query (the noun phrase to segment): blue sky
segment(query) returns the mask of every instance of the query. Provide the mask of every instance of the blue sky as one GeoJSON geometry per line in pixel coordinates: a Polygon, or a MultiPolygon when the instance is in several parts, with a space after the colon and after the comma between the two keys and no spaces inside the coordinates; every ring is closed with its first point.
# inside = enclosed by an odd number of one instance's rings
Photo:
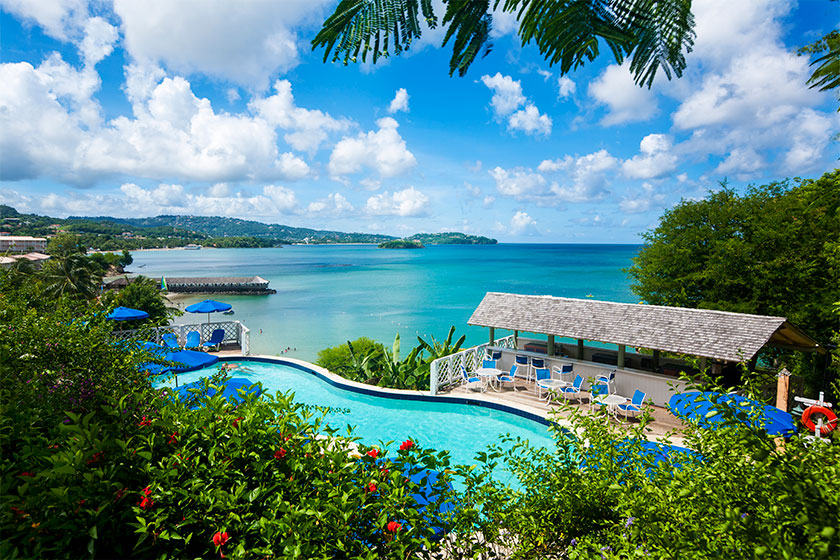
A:
{"type": "Polygon", "coordinates": [[[650,91],[633,85],[629,72],[607,56],[563,78],[530,47],[521,48],[515,36],[515,21],[503,13],[495,18],[493,53],[475,63],[465,78],[448,77],[449,48],[440,49],[441,31],[428,31],[408,55],[377,63],[346,66],[322,63],[322,51],[312,52],[308,43],[337,2],[321,0],[257,0],[241,4],[222,1],[116,0],[0,0],[0,201],[23,211],[62,217],[72,215],[137,217],[161,214],[223,215],[295,226],[404,235],[422,231],[462,231],[510,242],[639,242],[639,233],[655,226],[662,212],[683,198],[700,198],[725,179],[735,188],[791,177],[815,177],[837,166],[838,144],[831,139],[840,129],[836,96],[807,89],[808,60],[791,52],[838,26],[838,5],[827,0],[694,0],[697,39],[683,78],[668,81],[661,74],[650,91]]]}

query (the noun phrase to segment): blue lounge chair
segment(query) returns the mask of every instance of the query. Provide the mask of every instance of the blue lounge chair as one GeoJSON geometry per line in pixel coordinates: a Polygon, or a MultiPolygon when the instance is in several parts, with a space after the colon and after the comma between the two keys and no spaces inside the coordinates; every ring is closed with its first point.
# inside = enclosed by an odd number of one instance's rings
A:
{"type": "Polygon", "coordinates": [[[162,341],[165,347],[170,349],[177,350],[181,350],[181,346],[179,345],[177,336],[172,333],[165,333],[162,337],[162,341]]]}
{"type": "Polygon", "coordinates": [[[568,363],[563,363],[559,366],[555,366],[554,369],[555,373],[557,373],[560,379],[564,381],[571,382],[572,377],[574,370],[574,364],[568,363]]]}
{"type": "Polygon", "coordinates": [[[542,392],[550,392],[558,388],[557,383],[552,381],[550,369],[546,368],[537,368],[535,371],[535,383],[538,394],[538,398],[542,398],[542,392]]]}
{"type": "MultiPolygon", "coordinates": [[[[529,382],[531,378],[530,372],[530,368],[527,356],[518,355],[515,356],[516,378],[523,379],[527,382],[529,382]]],[[[513,368],[511,371],[514,372],[513,368]]]]}
{"type": "Polygon", "coordinates": [[[568,387],[562,387],[557,390],[564,396],[564,400],[568,400],[569,397],[573,397],[580,402],[581,392],[582,394],[581,387],[583,382],[583,378],[579,373],[575,378],[575,379],[572,385],[568,387]]]}
{"type": "Polygon", "coordinates": [[[187,333],[186,340],[184,345],[184,349],[197,348],[201,346],[201,342],[200,335],[198,331],[191,331],[187,333]]]}
{"type": "Polygon", "coordinates": [[[606,385],[608,393],[615,393],[615,382],[616,370],[612,370],[601,374],[596,378],[595,384],[602,384],[606,385]]]}
{"type": "Polygon", "coordinates": [[[494,369],[497,367],[497,363],[495,360],[489,359],[484,359],[483,362],[482,367],[485,368],[494,369]]]}
{"type": "Polygon", "coordinates": [[[215,329],[212,333],[210,339],[202,344],[202,348],[203,347],[210,349],[214,348],[219,351],[220,346],[224,339],[225,335],[224,329],[215,329]]]}
{"type": "Polygon", "coordinates": [[[608,406],[596,399],[603,397],[609,394],[609,389],[608,385],[601,383],[594,383],[590,388],[590,409],[595,408],[602,408],[608,406]]]}
{"type": "Polygon", "coordinates": [[[486,388],[484,382],[480,377],[476,376],[471,376],[467,373],[466,368],[463,366],[461,366],[463,383],[468,387],[473,389],[477,388],[483,392],[486,388]]]}
{"type": "Polygon", "coordinates": [[[630,403],[621,404],[617,405],[620,410],[624,411],[626,421],[628,418],[628,413],[632,412],[634,415],[641,411],[646,394],[646,393],[636,388],[631,400],[630,403]]]}

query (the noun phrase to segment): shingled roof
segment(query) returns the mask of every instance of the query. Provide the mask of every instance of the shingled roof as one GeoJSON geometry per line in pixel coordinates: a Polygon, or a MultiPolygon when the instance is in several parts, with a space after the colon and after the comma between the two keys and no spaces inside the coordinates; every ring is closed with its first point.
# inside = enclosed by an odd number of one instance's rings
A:
{"type": "Polygon", "coordinates": [[[709,310],[609,302],[594,300],[488,292],[467,323],[473,325],[553,335],[650,349],[735,362],[751,359],[765,344],[804,350],[818,349],[817,343],[783,318],[709,310]]]}

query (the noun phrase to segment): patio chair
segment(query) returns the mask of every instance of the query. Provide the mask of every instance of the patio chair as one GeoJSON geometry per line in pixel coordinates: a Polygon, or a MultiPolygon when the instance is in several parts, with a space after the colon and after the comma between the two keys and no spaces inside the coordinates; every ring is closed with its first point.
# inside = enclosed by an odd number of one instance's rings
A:
{"type": "Polygon", "coordinates": [[[611,370],[603,373],[598,376],[595,381],[596,384],[602,384],[606,386],[608,393],[615,393],[615,382],[616,370],[611,370]]]}
{"type": "Polygon", "coordinates": [[[599,408],[603,408],[607,406],[604,403],[597,400],[599,396],[606,396],[609,392],[609,388],[607,384],[595,382],[590,388],[590,409],[599,408]]]}
{"type": "Polygon", "coordinates": [[[201,342],[200,335],[198,331],[191,331],[187,333],[184,348],[185,349],[197,348],[201,346],[201,342]]]}
{"type": "Polygon", "coordinates": [[[204,348],[210,349],[214,348],[218,351],[222,342],[223,342],[225,335],[224,329],[215,329],[212,333],[210,339],[201,345],[204,348]]]}
{"type": "Polygon", "coordinates": [[[510,373],[501,373],[497,378],[499,385],[500,389],[504,383],[509,383],[513,387],[513,391],[516,392],[515,382],[515,378],[514,374],[516,370],[516,366],[514,365],[510,373]]]}
{"type": "Polygon", "coordinates": [[[625,418],[626,421],[628,418],[628,413],[632,412],[634,416],[641,411],[646,394],[646,393],[638,389],[636,389],[629,403],[619,404],[618,408],[624,412],[625,418]]]}
{"type": "Polygon", "coordinates": [[[510,375],[518,379],[522,379],[528,382],[530,381],[529,368],[527,361],[527,357],[521,355],[521,357],[525,359],[525,364],[519,361],[520,356],[517,356],[515,360],[515,364],[511,367],[510,375]]]}
{"type": "Polygon", "coordinates": [[[162,341],[165,347],[170,349],[177,350],[181,349],[177,336],[173,333],[165,333],[162,337],[162,341]]]}
{"type": "Polygon", "coordinates": [[[486,388],[484,382],[480,377],[476,376],[471,376],[467,373],[466,368],[462,365],[462,383],[468,387],[468,388],[475,389],[477,388],[483,392],[486,388]]]}
{"type": "Polygon", "coordinates": [[[486,349],[486,359],[498,361],[502,358],[502,353],[500,350],[496,350],[486,349]]]}
{"type": "Polygon", "coordinates": [[[581,393],[582,393],[581,389],[583,381],[583,377],[579,374],[576,376],[572,385],[567,387],[561,387],[556,390],[564,396],[564,401],[568,400],[569,397],[573,397],[580,402],[581,393]]]}
{"type": "Polygon", "coordinates": [[[481,367],[491,369],[496,369],[496,364],[497,364],[496,360],[488,359],[484,359],[481,367]]]}
{"type": "Polygon", "coordinates": [[[570,363],[563,363],[559,366],[555,366],[554,369],[555,373],[559,376],[561,380],[566,381],[571,381],[574,370],[574,365],[570,363]]]}

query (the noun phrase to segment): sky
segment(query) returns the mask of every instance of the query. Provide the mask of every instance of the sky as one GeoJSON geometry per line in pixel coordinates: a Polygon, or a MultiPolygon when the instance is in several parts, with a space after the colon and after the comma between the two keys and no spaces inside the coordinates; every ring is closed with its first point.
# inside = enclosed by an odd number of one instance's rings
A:
{"type": "Polygon", "coordinates": [[[840,118],[837,95],[807,88],[809,59],[792,53],[838,26],[839,6],[827,0],[694,0],[697,38],[683,77],[669,81],[660,73],[651,89],[636,87],[627,68],[616,64],[609,54],[563,77],[532,45],[521,47],[511,15],[495,14],[492,53],[476,61],[464,78],[448,77],[449,48],[441,47],[442,30],[427,30],[406,55],[360,64],[323,63],[323,50],[312,51],[309,43],[338,2],[334,0],[254,0],[240,3],[223,0],[0,0],[0,201],[22,212],[50,215],[140,217],[164,214],[219,215],[309,228],[405,235],[420,232],[460,231],[515,243],[637,243],[666,210],[683,199],[700,199],[725,181],[735,190],[792,177],[814,178],[838,166],[840,118]]]}

